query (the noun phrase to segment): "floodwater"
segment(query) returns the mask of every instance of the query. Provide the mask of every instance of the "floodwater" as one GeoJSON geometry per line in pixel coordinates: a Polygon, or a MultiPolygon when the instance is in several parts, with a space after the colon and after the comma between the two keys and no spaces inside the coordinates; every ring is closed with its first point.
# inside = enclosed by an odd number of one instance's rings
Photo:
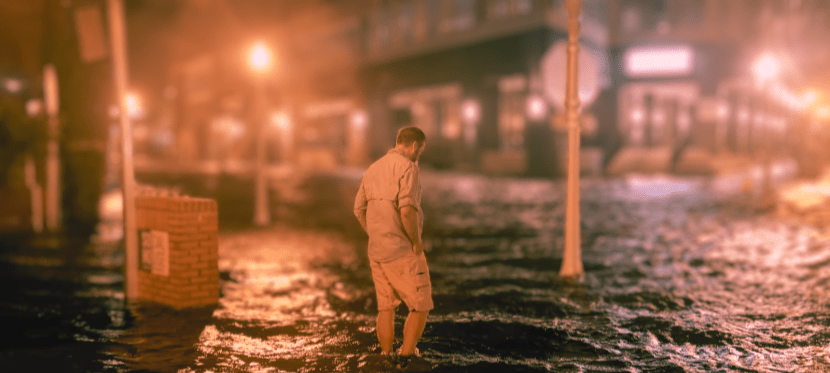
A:
{"type": "MultiPolygon", "coordinates": [[[[436,304],[418,349],[436,372],[818,372],[830,371],[830,229],[759,208],[741,190],[739,181],[664,177],[582,180],[582,241],[585,276],[580,284],[559,280],[566,196],[563,181],[512,179],[424,172],[425,237],[436,304]]],[[[365,256],[365,240],[351,214],[351,199],[359,178],[352,177],[317,177],[277,190],[279,222],[270,228],[224,230],[220,235],[221,302],[215,307],[177,311],[143,302],[124,304],[118,265],[123,259],[117,244],[78,245],[73,255],[57,255],[47,242],[27,251],[6,249],[0,258],[3,280],[16,282],[2,290],[0,313],[15,321],[4,337],[0,362],[27,372],[52,363],[66,371],[139,372],[382,372],[367,357],[379,351],[374,331],[376,307],[370,273],[365,256]]],[[[396,319],[399,334],[406,313],[403,306],[396,319]]]]}

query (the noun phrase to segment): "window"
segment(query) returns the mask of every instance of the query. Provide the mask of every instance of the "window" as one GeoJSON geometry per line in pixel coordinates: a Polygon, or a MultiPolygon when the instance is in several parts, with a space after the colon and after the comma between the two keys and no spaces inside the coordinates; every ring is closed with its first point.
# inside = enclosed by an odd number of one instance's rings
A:
{"type": "Polygon", "coordinates": [[[413,38],[414,14],[413,0],[402,0],[397,7],[395,16],[395,44],[408,44],[412,42],[413,38]]]}
{"type": "Polygon", "coordinates": [[[487,6],[487,19],[497,19],[506,18],[509,13],[509,7],[508,0],[489,0],[487,6]]]}
{"type": "Polygon", "coordinates": [[[476,19],[476,0],[443,0],[437,1],[437,8],[438,30],[442,33],[447,33],[466,30],[471,28],[475,25],[476,19]]]}
{"type": "Polygon", "coordinates": [[[460,100],[461,88],[456,84],[448,84],[400,91],[390,97],[389,105],[392,109],[393,121],[395,126],[414,125],[422,129],[428,137],[439,136],[444,139],[452,141],[459,140],[462,133],[460,110],[460,100]]]}
{"type": "Polygon", "coordinates": [[[634,33],[655,31],[661,24],[665,24],[666,20],[666,7],[665,0],[623,0],[621,14],[621,24],[624,32],[629,33],[634,33]]]}
{"type": "Polygon", "coordinates": [[[413,6],[413,13],[414,21],[413,19],[412,30],[413,39],[416,43],[426,40],[429,33],[430,25],[429,21],[430,9],[430,2],[427,0],[415,0],[413,6]]]}
{"type": "Polygon", "coordinates": [[[498,125],[501,150],[524,150],[525,140],[524,136],[526,123],[525,117],[527,94],[527,81],[525,77],[520,75],[503,77],[499,82],[498,119],[498,125]]]}
{"type": "Polygon", "coordinates": [[[455,0],[455,7],[454,11],[455,15],[454,20],[454,29],[457,31],[466,30],[471,28],[475,25],[476,17],[476,0],[455,0]]]}
{"type": "Polygon", "coordinates": [[[387,1],[382,1],[373,11],[370,17],[370,23],[368,33],[370,50],[375,52],[383,50],[389,47],[391,39],[389,21],[389,6],[387,1]]]}
{"type": "Polygon", "coordinates": [[[487,19],[502,19],[517,15],[527,15],[531,13],[532,9],[532,0],[488,0],[486,8],[487,19]]]}
{"type": "Polygon", "coordinates": [[[512,5],[514,14],[525,15],[529,14],[532,9],[532,0],[512,0],[512,5]]]}

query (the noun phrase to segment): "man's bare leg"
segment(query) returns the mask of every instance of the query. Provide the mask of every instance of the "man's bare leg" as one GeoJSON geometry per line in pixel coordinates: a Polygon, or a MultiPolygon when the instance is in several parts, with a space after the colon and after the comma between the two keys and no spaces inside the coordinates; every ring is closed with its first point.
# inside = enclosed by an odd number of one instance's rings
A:
{"type": "Polygon", "coordinates": [[[377,321],[376,329],[379,342],[383,353],[389,353],[392,351],[394,338],[394,321],[395,309],[379,311],[377,321]]]}
{"type": "Polygon", "coordinates": [[[411,311],[408,316],[404,326],[403,344],[400,351],[400,355],[410,355],[414,354],[417,342],[419,341],[424,330],[426,324],[428,312],[418,311],[411,311]]]}

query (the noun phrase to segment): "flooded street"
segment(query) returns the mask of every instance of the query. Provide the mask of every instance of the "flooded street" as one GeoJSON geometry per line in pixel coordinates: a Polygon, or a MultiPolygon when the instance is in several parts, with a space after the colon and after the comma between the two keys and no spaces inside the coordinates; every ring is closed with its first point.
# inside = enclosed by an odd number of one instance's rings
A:
{"type": "MultiPolygon", "coordinates": [[[[580,285],[559,280],[565,209],[565,181],[490,178],[470,175],[425,173],[423,178],[425,231],[435,302],[419,350],[438,372],[819,372],[830,370],[830,308],[826,299],[830,282],[830,229],[757,208],[734,181],[662,177],[582,180],[582,241],[585,277],[580,285]]],[[[123,259],[117,244],[62,245],[77,248],[72,255],[58,254],[54,243],[43,242],[35,249],[6,249],[0,258],[3,279],[15,283],[2,290],[0,313],[16,321],[4,339],[0,360],[19,371],[38,371],[40,365],[62,367],[61,371],[144,372],[365,372],[380,371],[366,357],[379,351],[375,331],[376,302],[365,250],[366,240],[350,211],[360,174],[313,178],[276,189],[278,223],[266,229],[223,229],[219,236],[220,303],[214,307],[176,311],[153,304],[124,304],[119,266],[123,259]]],[[[396,320],[399,334],[406,312],[402,306],[396,320]]]]}

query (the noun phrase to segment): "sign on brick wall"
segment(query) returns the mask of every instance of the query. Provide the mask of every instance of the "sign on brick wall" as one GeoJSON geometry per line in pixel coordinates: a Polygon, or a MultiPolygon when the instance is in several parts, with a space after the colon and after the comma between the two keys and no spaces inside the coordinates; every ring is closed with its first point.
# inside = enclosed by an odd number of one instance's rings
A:
{"type": "Polygon", "coordinates": [[[141,268],[146,271],[156,275],[165,276],[169,276],[169,236],[168,232],[156,230],[140,230],[139,239],[139,243],[141,254],[141,268]]]}

